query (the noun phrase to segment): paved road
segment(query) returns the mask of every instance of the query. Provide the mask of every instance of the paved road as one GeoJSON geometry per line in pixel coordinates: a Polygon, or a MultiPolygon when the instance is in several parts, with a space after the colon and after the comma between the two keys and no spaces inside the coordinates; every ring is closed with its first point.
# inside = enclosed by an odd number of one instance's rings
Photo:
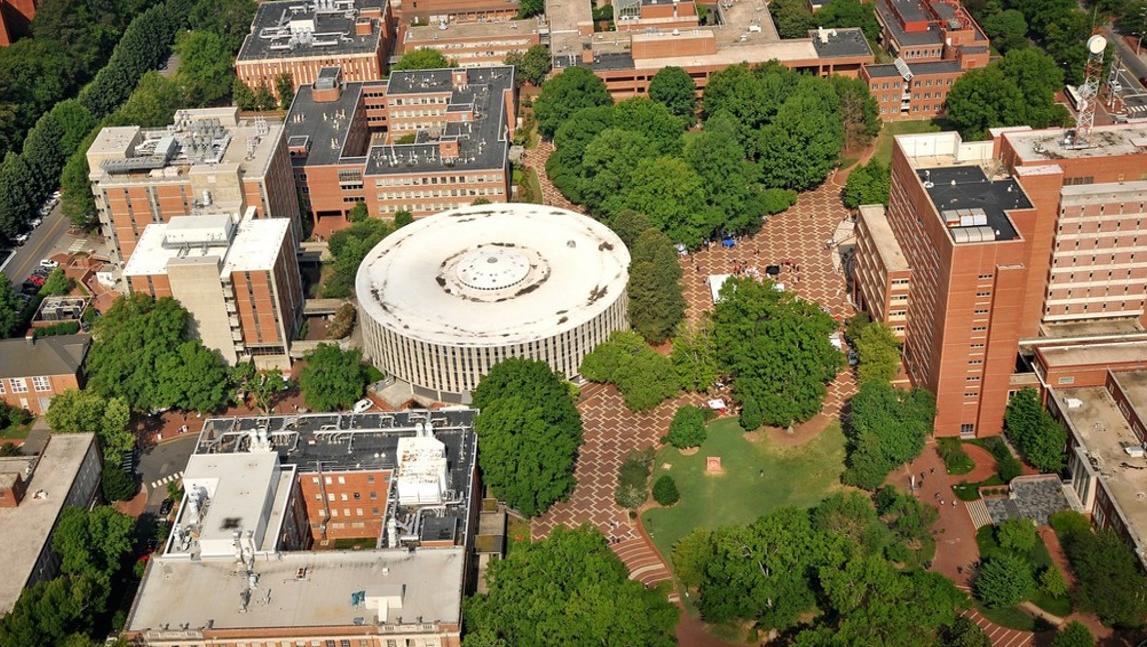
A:
{"type": "Polygon", "coordinates": [[[67,235],[69,220],[63,215],[59,203],[35,230],[31,232],[29,239],[25,244],[17,248],[15,257],[8,263],[3,272],[14,285],[18,286],[38,265],[40,260],[54,253],[59,247],[61,242],[67,235]]]}
{"type": "Polygon", "coordinates": [[[189,434],[148,448],[140,459],[139,469],[142,484],[149,491],[148,510],[156,509],[167,495],[165,483],[152,488],[153,483],[174,475],[182,473],[193,450],[198,434],[189,434]]]}
{"type": "Polygon", "coordinates": [[[1123,38],[1108,28],[1106,34],[1109,40],[1114,43],[1119,57],[1123,62],[1125,67],[1131,71],[1137,79],[1147,77],[1147,63],[1144,63],[1135,53],[1133,49],[1126,44],[1123,38]]]}

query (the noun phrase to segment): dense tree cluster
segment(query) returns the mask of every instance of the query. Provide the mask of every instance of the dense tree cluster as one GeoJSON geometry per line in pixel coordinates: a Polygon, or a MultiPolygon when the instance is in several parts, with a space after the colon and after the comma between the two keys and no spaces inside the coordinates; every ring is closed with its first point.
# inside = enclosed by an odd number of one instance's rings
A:
{"type": "Polygon", "coordinates": [[[803,0],[775,0],[768,5],[778,32],[782,38],[807,38],[809,30],[819,27],[830,28],[861,28],[869,41],[875,43],[880,33],[880,27],[877,21],[873,4],[854,0],[830,0],[813,15],[808,3],[803,0]]]}
{"type": "Polygon", "coordinates": [[[1005,433],[1028,463],[1044,472],[1056,472],[1063,468],[1067,443],[1067,434],[1062,425],[1051,416],[1041,403],[1037,392],[1029,387],[1019,391],[1009,400],[1005,415],[1005,433]]]}
{"type": "Polygon", "coordinates": [[[92,343],[87,360],[88,387],[105,398],[122,398],[132,409],[144,411],[177,408],[188,411],[211,411],[230,401],[231,382],[228,369],[219,353],[208,349],[189,332],[189,314],[172,298],[155,299],[139,294],[120,298],[94,325],[92,343]]]}
{"type": "Polygon", "coordinates": [[[900,390],[883,381],[871,380],[863,383],[851,400],[850,412],[845,420],[844,430],[847,440],[847,468],[842,478],[845,483],[868,489],[879,488],[892,468],[916,458],[923,448],[926,437],[931,432],[935,409],[935,401],[932,395],[923,389],[900,390]]]}
{"type": "Polygon", "coordinates": [[[1147,615],[1147,582],[1134,552],[1117,532],[1109,528],[1092,533],[1085,518],[1072,512],[1072,523],[1053,523],[1066,552],[1076,579],[1075,599],[1083,609],[1095,613],[1103,623],[1109,626],[1130,628],[1142,626],[1147,615]]]}
{"type": "Polygon", "coordinates": [[[464,605],[465,647],[506,647],[512,645],[639,645],[647,647],[670,647],[676,644],[674,631],[679,610],[667,601],[664,590],[650,589],[629,578],[625,566],[609,548],[601,534],[591,529],[568,530],[559,526],[544,540],[519,546],[504,559],[492,562],[486,574],[487,592],[467,599],[464,605]]]}
{"type": "Polygon", "coordinates": [[[0,620],[0,644],[7,645],[69,647],[103,644],[102,639],[112,628],[107,616],[111,592],[124,586],[127,556],[131,553],[135,523],[133,519],[104,505],[90,510],[69,506],[62,511],[52,536],[52,548],[60,559],[60,576],[39,582],[24,589],[12,610],[0,620]],[[88,636],[101,636],[99,643],[88,636]]]}
{"type": "Polygon", "coordinates": [[[649,343],[660,343],[670,336],[683,319],[686,305],[681,286],[682,269],[678,261],[678,255],[670,239],[663,233],[654,229],[649,229],[640,235],[631,249],[628,286],[628,312],[630,325],[649,343]]]}
{"type": "Polygon", "coordinates": [[[706,438],[705,424],[706,420],[705,411],[693,405],[682,405],[675,413],[670,423],[669,430],[665,440],[675,448],[684,449],[700,446],[706,438]]]}
{"type": "MultiPolygon", "coordinates": [[[[1090,8],[1086,11],[1073,0],[971,0],[967,5],[997,47],[1005,54],[1026,47],[1029,38],[1042,47],[1052,59],[1068,83],[1077,84],[1081,82],[1087,57],[1085,44],[1092,31],[1090,8]]],[[[1129,10],[1134,3],[1117,0],[1099,0],[1111,4],[1109,8],[1129,10]]]]}
{"type": "MultiPolygon", "coordinates": [[[[899,566],[894,556],[906,551],[905,543],[867,497],[855,492],[834,495],[811,510],[782,508],[747,525],[695,530],[675,545],[672,556],[677,573],[706,620],[719,623],[748,621],[761,630],[786,631],[798,646],[933,644],[938,633],[953,625],[966,598],[942,575],[899,566]]],[[[927,537],[930,519],[921,530],[927,537]]]]}
{"type": "Polygon", "coordinates": [[[575,457],[582,440],[582,423],[567,382],[544,362],[521,359],[508,359],[494,366],[474,390],[473,403],[481,411],[474,425],[482,448],[478,458],[484,481],[499,499],[526,516],[536,516],[570,494],[574,485],[573,470],[575,457]]]}
{"type": "Polygon", "coordinates": [[[711,318],[706,314],[699,322],[681,325],[673,339],[670,359],[684,390],[697,392],[708,392],[718,378],[720,372],[711,318]]]}
{"type": "Polygon", "coordinates": [[[638,212],[673,241],[693,248],[718,235],[753,232],[765,216],[783,211],[796,201],[795,191],[820,184],[836,164],[845,141],[862,146],[880,129],[876,105],[865,85],[854,80],[805,77],[774,62],[753,68],[740,64],[715,73],[707,86],[703,104],[706,120],[701,131],[684,140],[683,133],[696,111],[691,78],[676,67],[662,70],[651,87],[650,98],[634,98],[610,107],[604,84],[589,71],[574,67],[548,80],[534,107],[542,134],[553,137],[556,151],[547,162],[547,174],[565,196],[611,224],[628,211],[638,212]]]}
{"type": "Polygon", "coordinates": [[[739,278],[726,280],[713,315],[715,344],[718,358],[733,380],[733,395],[741,406],[741,425],[750,431],[764,424],[784,426],[810,418],[819,411],[826,392],[826,384],[834,378],[844,359],[828,340],[836,328],[836,322],[815,304],[774,288],[773,283],[739,278]]]}
{"type": "Polygon", "coordinates": [[[1063,123],[1069,117],[1066,108],[1054,101],[1054,94],[1062,88],[1064,79],[1063,72],[1056,64],[1055,59],[1035,48],[1019,48],[1011,51],[1001,59],[983,68],[967,72],[954,83],[947,99],[948,118],[965,139],[984,139],[990,128],[1006,126],[1030,125],[1034,128],[1043,128],[1063,123]]]}
{"type": "Polygon", "coordinates": [[[359,203],[355,209],[362,212],[362,218],[356,218],[352,212],[350,225],[331,235],[328,242],[329,250],[333,258],[329,265],[331,273],[324,281],[322,291],[325,298],[345,298],[353,296],[355,279],[359,267],[368,252],[384,238],[394,231],[394,224],[385,220],[367,217],[365,204],[359,203]]]}
{"type": "Polygon", "coordinates": [[[895,378],[900,364],[900,343],[890,328],[882,322],[872,321],[860,328],[858,334],[849,341],[856,351],[859,360],[858,371],[858,379],[861,384],[873,380],[888,382],[895,378]]]}
{"type": "Polygon", "coordinates": [[[647,411],[681,391],[681,383],[670,358],[655,352],[638,334],[628,331],[618,331],[583,358],[580,374],[589,381],[614,384],[622,394],[627,407],[634,411],[647,411]]]}
{"type": "Polygon", "coordinates": [[[46,416],[48,422],[54,432],[65,433],[93,432],[97,434],[106,463],[118,464],[123,453],[132,450],[135,445],[135,438],[130,428],[130,409],[123,397],[104,398],[94,391],[72,389],[56,395],[46,416]]]}
{"type": "Polygon", "coordinates": [[[650,447],[643,450],[632,450],[618,468],[617,483],[614,493],[614,500],[620,507],[636,511],[648,498],[649,485],[648,480],[652,469],[653,452],[650,447]]]}
{"type": "Polygon", "coordinates": [[[329,411],[348,410],[364,395],[371,373],[362,361],[361,351],[357,349],[343,350],[336,345],[324,343],[319,345],[305,356],[306,363],[299,377],[300,388],[307,406],[318,411],[329,411]]]}
{"type": "Polygon", "coordinates": [[[430,48],[418,48],[404,54],[395,65],[391,66],[391,71],[403,71],[433,69],[453,67],[452,61],[436,49],[430,48]]]}
{"type": "Polygon", "coordinates": [[[505,64],[515,66],[515,78],[518,83],[527,82],[536,86],[540,86],[552,68],[552,58],[548,46],[539,44],[532,46],[523,52],[515,51],[508,54],[504,60],[505,64]]]}

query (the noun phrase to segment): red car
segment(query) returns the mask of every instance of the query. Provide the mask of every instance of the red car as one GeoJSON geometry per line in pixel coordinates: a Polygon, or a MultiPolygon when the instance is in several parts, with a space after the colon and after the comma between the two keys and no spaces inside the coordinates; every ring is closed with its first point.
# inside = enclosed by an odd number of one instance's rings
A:
{"type": "Polygon", "coordinates": [[[31,283],[37,286],[42,286],[45,281],[45,277],[37,275],[30,275],[27,280],[27,282],[31,283]]]}

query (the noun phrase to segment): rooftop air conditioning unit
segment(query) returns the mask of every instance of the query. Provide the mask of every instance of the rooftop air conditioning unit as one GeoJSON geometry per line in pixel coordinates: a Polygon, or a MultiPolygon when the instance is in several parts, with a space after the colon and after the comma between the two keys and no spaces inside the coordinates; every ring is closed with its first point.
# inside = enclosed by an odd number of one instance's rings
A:
{"type": "Polygon", "coordinates": [[[1129,457],[1134,458],[1144,458],[1147,454],[1143,446],[1138,444],[1126,444],[1123,448],[1129,457]]]}

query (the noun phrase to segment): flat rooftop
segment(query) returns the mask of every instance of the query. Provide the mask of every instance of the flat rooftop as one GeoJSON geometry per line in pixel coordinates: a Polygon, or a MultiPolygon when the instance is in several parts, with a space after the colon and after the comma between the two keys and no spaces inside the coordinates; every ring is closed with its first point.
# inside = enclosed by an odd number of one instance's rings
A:
{"type": "Polygon", "coordinates": [[[838,29],[823,29],[809,30],[808,34],[819,57],[824,58],[873,56],[873,52],[862,30],[855,28],[840,28],[838,29]]]}
{"type": "Polygon", "coordinates": [[[874,5],[881,23],[885,25],[896,41],[902,46],[942,45],[943,41],[940,31],[931,23],[926,30],[918,31],[908,31],[904,29],[897,14],[898,13],[908,21],[913,22],[933,19],[924,8],[919,0],[877,0],[874,5]]]}
{"type": "Polygon", "coordinates": [[[272,269],[290,229],[291,221],[286,218],[253,218],[254,208],[249,207],[243,219],[234,226],[228,238],[210,243],[181,242],[170,235],[180,228],[188,228],[202,219],[208,225],[216,224],[220,218],[233,221],[234,215],[174,216],[169,223],[154,223],[146,227],[123,270],[124,276],[139,276],[165,274],[170,261],[191,261],[213,257],[218,258],[220,278],[230,276],[233,272],[268,271],[272,269]]]}
{"type": "Polygon", "coordinates": [[[305,157],[292,156],[292,163],[305,161],[305,165],[324,165],[336,163],[345,156],[363,156],[362,150],[349,151],[345,148],[355,113],[359,106],[363,82],[345,83],[338,98],[333,101],[315,102],[313,95],[313,87],[304,85],[298,89],[289,110],[285,127],[285,135],[289,149],[303,148],[307,151],[305,157]]]}
{"type": "Polygon", "coordinates": [[[369,10],[377,17],[385,14],[384,0],[290,0],[281,2],[266,2],[259,5],[251,27],[251,33],[245,38],[236,60],[244,61],[370,53],[377,51],[380,45],[381,33],[377,20],[361,16],[363,10],[369,10]],[[355,22],[361,18],[372,21],[370,34],[356,35],[355,22]]]}
{"type": "Polygon", "coordinates": [[[1147,361],[1147,342],[1139,341],[1122,343],[1100,344],[1085,344],[1040,348],[1039,352],[1043,357],[1046,364],[1050,367],[1066,366],[1113,365],[1135,362],[1147,361]]]}
{"type": "Polygon", "coordinates": [[[551,52],[555,60],[555,67],[564,67],[576,63],[581,51],[583,39],[578,30],[579,23],[592,28],[592,10],[590,0],[545,0],[545,14],[550,26],[551,52]]]}
{"type": "Polygon", "coordinates": [[[947,228],[956,242],[996,242],[1013,240],[1019,236],[1005,210],[1032,208],[1031,204],[1023,190],[1013,178],[989,179],[980,165],[964,165],[916,169],[917,173],[941,218],[945,218],[946,213],[954,211],[975,211],[986,217],[974,226],[958,226],[947,228]],[[961,240],[959,231],[977,229],[987,227],[993,235],[969,240],[961,240]]]}
{"type": "Polygon", "coordinates": [[[448,23],[445,30],[438,25],[413,25],[406,28],[405,42],[428,43],[437,40],[448,40],[478,38],[495,38],[504,40],[522,37],[524,44],[528,38],[539,33],[543,24],[533,17],[529,19],[462,23],[448,23]]]}
{"type": "Polygon", "coordinates": [[[1063,128],[1055,128],[1039,130],[1015,129],[1002,133],[1004,137],[1024,162],[1053,161],[1059,159],[1093,158],[1142,154],[1147,153],[1147,124],[1139,123],[1094,126],[1088,147],[1078,148],[1069,143],[1065,143],[1063,128]]]}
{"type": "Polygon", "coordinates": [[[362,311],[383,326],[426,342],[467,347],[504,346],[538,340],[581,325],[604,312],[627,287],[630,253],[614,232],[592,218],[555,207],[517,203],[463,207],[418,220],[387,237],[367,254],[356,276],[356,291],[362,311]]]}
{"type": "Polygon", "coordinates": [[[5,577],[0,578],[0,614],[6,613],[12,608],[32,574],[33,569],[49,538],[79,471],[95,437],[92,433],[52,434],[47,445],[37,460],[31,457],[0,458],[0,473],[18,472],[27,480],[26,469],[34,463],[34,467],[25,497],[17,507],[0,507],[0,550],[5,562],[5,577]]]}
{"type": "MultiPolygon", "coordinates": [[[[1071,389],[1054,389],[1053,394],[1073,433],[1080,442],[1083,450],[1126,523],[1129,534],[1135,539],[1142,560],[1144,556],[1142,551],[1147,547],[1147,505],[1142,504],[1147,492],[1147,459],[1129,457],[1123,447],[1143,444],[1130,427],[1113,398],[1103,386],[1071,389]],[[1078,406],[1071,407],[1069,402],[1078,406]]],[[[1144,411],[1147,403],[1143,398],[1147,389],[1147,373],[1140,371],[1116,373],[1120,385],[1130,385],[1128,395],[1132,405],[1138,411],[1144,411]]]]}
{"type": "Polygon", "coordinates": [[[887,271],[901,271],[909,269],[908,263],[888,221],[885,210],[884,205],[862,205],[859,209],[860,217],[870,233],[882,263],[887,271]]]}
{"type": "Polygon", "coordinates": [[[1045,322],[1041,324],[1040,331],[1041,337],[1054,338],[1063,338],[1097,336],[1142,334],[1146,331],[1136,318],[1125,317],[1127,318],[1112,318],[1072,321],[1045,322]]]}
{"type": "Polygon", "coordinates": [[[174,632],[186,624],[191,631],[202,630],[327,627],[388,624],[459,623],[466,551],[465,547],[416,550],[283,552],[272,558],[255,560],[254,572],[258,575],[258,584],[245,611],[240,606],[241,595],[247,590],[247,574],[230,559],[191,561],[160,557],[150,562],[125,626],[126,631],[162,633],[167,627],[174,632]],[[362,591],[369,597],[390,595],[401,590],[401,608],[390,610],[387,619],[379,618],[378,610],[352,601],[355,593],[362,591]]]}

